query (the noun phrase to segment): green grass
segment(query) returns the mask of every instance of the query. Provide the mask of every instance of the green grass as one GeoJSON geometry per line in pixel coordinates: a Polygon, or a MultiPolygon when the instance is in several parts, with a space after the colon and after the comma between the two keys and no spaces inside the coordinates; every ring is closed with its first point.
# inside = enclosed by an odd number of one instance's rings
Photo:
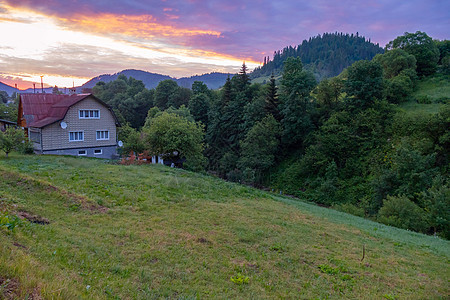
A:
{"type": "Polygon", "coordinates": [[[450,75],[437,74],[436,75],[428,77],[418,81],[416,86],[415,91],[411,96],[410,101],[403,103],[399,107],[408,112],[412,112],[417,113],[417,112],[434,114],[434,113],[438,113],[440,109],[445,103],[449,103],[450,97],[450,75]],[[427,97],[431,103],[425,104],[421,104],[416,101],[422,97],[427,97]]]}
{"type": "Polygon", "coordinates": [[[446,298],[449,294],[449,241],[385,226],[343,213],[206,176],[161,166],[121,166],[94,159],[46,156],[21,156],[13,154],[9,159],[0,156],[0,212],[10,215],[30,215],[48,220],[50,224],[42,225],[25,220],[12,231],[0,226],[0,295],[23,299],[32,295],[39,295],[45,299],[160,299],[234,298],[251,299],[293,298],[308,299],[377,299],[446,298]]]}

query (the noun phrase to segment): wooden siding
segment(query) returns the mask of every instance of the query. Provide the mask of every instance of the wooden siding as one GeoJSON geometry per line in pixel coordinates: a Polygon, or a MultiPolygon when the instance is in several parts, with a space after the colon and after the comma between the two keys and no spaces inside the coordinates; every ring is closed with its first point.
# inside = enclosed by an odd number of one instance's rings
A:
{"type": "Polygon", "coordinates": [[[109,109],[91,97],[89,97],[72,106],[68,111],[63,121],[67,123],[67,128],[63,130],[60,126],[60,121],[45,127],[42,130],[42,142],[43,150],[45,150],[91,147],[102,146],[109,146],[116,145],[116,128],[114,116],[112,114],[109,109]],[[100,112],[100,119],[79,119],[79,110],[91,110],[97,108],[100,112]],[[84,141],[75,141],[69,142],[69,132],[73,131],[84,131],[84,141]],[[96,130],[109,130],[109,140],[96,140],[96,130]]]}

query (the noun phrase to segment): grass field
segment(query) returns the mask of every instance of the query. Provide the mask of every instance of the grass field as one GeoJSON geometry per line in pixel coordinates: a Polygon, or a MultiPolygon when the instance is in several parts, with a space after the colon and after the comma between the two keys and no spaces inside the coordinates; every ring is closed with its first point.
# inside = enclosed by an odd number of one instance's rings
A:
{"type": "Polygon", "coordinates": [[[408,112],[415,113],[438,113],[440,109],[445,103],[449,103],[450,99],[449,97],[450,93],[450,76],[448,75],[437,74],[418,81],[416,86],[415,91],[411,96],[411,100],[400,105],[400,108],[408,112]],[[416,99],[420,99],[422,97],[426,97],[429,101],[429,103],[418,103],[416,99]]]}
{"type": "Polygon", "coordinates": [[[8,160],[0,155],[0,217],[19,215],[25,219],[12,231],[0,225],[0,298],[13,299],[161,299],[233,298],[252,299],[286,298],[291,299],[444,299],[450,296],[450,242],[441,239],[389,227],[339,212],[202,175],[160,166],[122,166],[95,159],[45,156],[22,156],[13,154],[8,160]]]}

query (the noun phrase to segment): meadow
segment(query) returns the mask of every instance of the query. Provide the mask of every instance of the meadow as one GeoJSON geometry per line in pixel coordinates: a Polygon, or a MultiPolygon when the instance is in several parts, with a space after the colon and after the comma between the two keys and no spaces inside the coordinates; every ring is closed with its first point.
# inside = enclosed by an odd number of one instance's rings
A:
{"type": "Polygon", "coordinates": [[[204,175],[157,165],[125,166],[97,159],[50,156],[24,156],[12,153],[9,158],[0,157],[0,298],[13,299],[217,299],[241,298],[246,299],[444,299],[450,296],[449,279],[450,243],[443,239],[390,227],[347,214],[274,193],[270,193],[204,175]]]}

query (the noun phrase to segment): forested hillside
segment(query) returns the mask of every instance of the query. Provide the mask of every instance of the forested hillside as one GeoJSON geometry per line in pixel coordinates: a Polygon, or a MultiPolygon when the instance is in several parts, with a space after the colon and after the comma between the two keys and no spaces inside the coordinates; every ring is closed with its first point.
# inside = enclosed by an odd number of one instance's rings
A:
{"type": "Polygon", "coordinates": [[[325,33],[305,40],[297,46],[288,46],[281,50],[275,51],[272,58],[268,57],[264,58],[263,66],[257,68],[249,75],[252,79],[265,76],[269,76],[273,73],[276,76],[282,73],[284,61],[289,57],[299,57],[304,65],[304,68],[312,72],[318,80],[339,75],[344,69],[356,61],[361,60],[370,60],[377,54],[383,53],[383,49],[378,44],[374,44],[370,41],[359,35],[339,33],[325,33]]]}
{"type": "MultiPolygon", "coordinates": [[[[94,88],[94,94],[113,107],[124,124],[118,137],[125,142],[121,153],[148,151],[175,159],[186,158],[185,168],[207,171],[228,180],[272,189],[402,228],[450,238],[449,150],[450,146],[449,61],[449,41],[434,41],[425,32],[406,33],[389,43],[385,53],[376,55],[372,60],[361,60],[354,63],[337,76],[317,82],[313,73],[305,68],[300,57],[287,57],[278,84],[273,76],[266,85],[252,83],[245,63],[235,76],[227,79],[222,89],[213,91],[200,81],[195,81],[190,89],[180,86],[173,80],[162,80],[154,90],[147,90],[141,81],[122,76],[110,83],[98,83],[94,88]]],[[[342,35],[347,39],[364,42],[364,38],[342,35]]]]}

